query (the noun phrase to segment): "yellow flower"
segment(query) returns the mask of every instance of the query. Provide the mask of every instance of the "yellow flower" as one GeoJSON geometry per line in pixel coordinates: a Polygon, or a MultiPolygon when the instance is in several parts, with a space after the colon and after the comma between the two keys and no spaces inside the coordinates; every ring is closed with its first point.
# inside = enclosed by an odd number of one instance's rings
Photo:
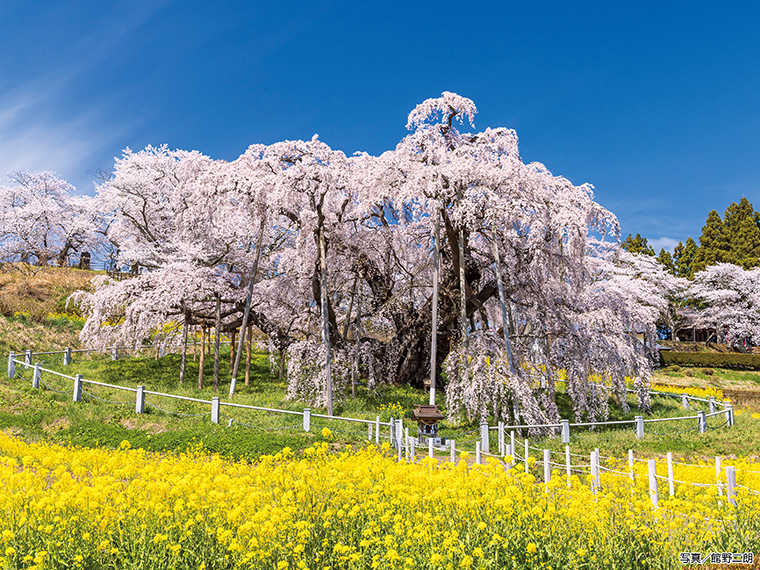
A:
{"type": "Polygon", "coordinates": [[[326,427],[322,429],[321,433],[323,438],[326,439],[332,439],[332,433],[330,429],[326,427]]]}
{"type": "Polygon", "coordinates": [[[537,546],[534,542],[529,542],[527,545],[527,550],[529,554],[535,554],[537,551],[537,546]]]}

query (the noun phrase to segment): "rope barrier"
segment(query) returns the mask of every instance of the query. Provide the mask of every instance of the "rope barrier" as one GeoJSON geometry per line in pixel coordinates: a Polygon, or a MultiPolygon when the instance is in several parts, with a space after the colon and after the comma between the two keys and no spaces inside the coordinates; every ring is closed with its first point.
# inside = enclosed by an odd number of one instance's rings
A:
{"type": "Polygon", "coordinates": [[[715,465],[702,465],[686,463],[676,462],[678,461],[673,461],[671,462],[675,465],[679,465],[683,466],[692,467],[709,468],[714,469],[715,465]]]}
{"type": "Polygon", "coordinates": [[[66,392],[62,391],[55,388],[53,388],[47,384],[44,380],[40,379],[40,383],[42,384],[48,389],[54,392],[56,392],[62,394],[69,394],[66,392]]]}
{"type": "Polygon", "coordinates": [[[205,416],[208,415],[204,413],[202,414],[189,414],[172,411],[167,410],[154,405],[148,402],[145,402],[145,405],[155,409],[171,415],[175,415],[183,417],[196,417],[205,416]]]}
{"type": "Polygon", "coordinates": [[[645,433],[649,434],[661,436],[665,436],[669,435],[685,433],[689,432],[696,431],[698,430],[698,426],[694,426],[696,427],[686,428],[688,429],[673,431],[675,432],[665,433],[652,431],[648,431],[645,433]]]}
{"type": "Polygon", "coordinates": [[[232,424],[239,425],[250,428],[255,429],[266,431],[279,431],[292,429],[297,428],[302,428],[302,424],[298,424],[290,426],[274,427],[265,427],[257,426],[249,424],[242,422],[224,414],[220,414],[220,418],[221,417],[231,420],[232,424]]]}
{"type": "Polygon", "coordinates": [[[613,474],[625,477],[626,478],[630,478],[630,473],[626,473],[611,469],[608,468],[602,465],[598,465],[600,469],[613,474]]]}
{"type": "Polygon", "coordinates": [[[84,390],[82,390],[82,395],[86,395],[96,400],[107,403],[117,405],[127,405],[133,403],[131,402],[116,402],[101,398],[84,390]]]}

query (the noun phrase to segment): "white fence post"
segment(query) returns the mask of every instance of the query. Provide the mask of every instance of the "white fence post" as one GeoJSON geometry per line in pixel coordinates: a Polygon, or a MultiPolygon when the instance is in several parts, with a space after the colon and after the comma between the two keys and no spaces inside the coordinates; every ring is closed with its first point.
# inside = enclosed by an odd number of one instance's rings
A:
{"type": "Polygon", "coordinates": [[[416,462],[416,438],[411,438],[407,435],[407,440],[409,447],[409,458],[411,462],[416,462]]]}
{"type": "Polygon", "coordinates": [[[629,476],[632,482],[634,481],[634,462],[633,451],[628,449],[629,476]]]}
{"type": "Polygon", "coordinates": [[[27,349],[25,353],[25,362],[27,365],[31,365],[32,363],[32,353],[31,349],[27,349]]]}
{"type": "Polygon", "coordinates": [[[393,447],[397,446],[396,445],[396,441],[394,432],[395,428],[395,421],[393,417],[389,417],[389,431],[390,445],[393,447]]]}
{"type": "Polygon", "coordinates": [[[726,466],[726,486],[727,492],[726,494],[728,499],[732,505],[736,506],[735,487],[736,483],[735,474],[735,466],[726,466]]]}
{"type": "Polygon", "coordinates": [[[397,446],[397,460],[399,463],[402,462],[403,458],[404,449],[403,442],[397,440],[396,442],[397,446]]]}
{"type": "Polygon", "coordinates": [[[714,397],[710,397],[709,400],[709,413],[711,413],[711,414],[715,412],[715,399],[714,397]]]}
{"type": "Polygon", "coordinates": [[[544,481],[547,485],[550,481],[551,474],[550,455],[550,449],[543,449],[544,471],[544,481]]]}
{"type": "Polygon", "coordinates": [[[570,441],[570,431],[569,420],[563,419],[561,422],[561,431],[562,443],[568,444],[570,441]]]}
{"type": "Polygon", "coordinates": [[[510,444],[505,444],[505,453],[504,455],[506,459],[507,457],[511,458],[506,464],[508,469],[511,469],[514,465],[514,450],[512,449],[510,444]]]}
{"type": "Polygon", "coordinates": [[[681,395],[682,403],[682,408],[686,410],[690,409],[689,408],[689,398],[688,394],[683,394],[681,395]]]}
{"type": "Polygon", "coordinates": [[[396,419],[396,427],[395,431],[397,439],[397,442],[399,449],[403,448],[404,429],[403,424],[403,419],[396,419]]]}
{"type": "Polygon", "coordinates": [[[636,437],[641,440],[644,436],[644,425],[643,416],[635,416],[636,426],[636,437]]]}
{"type": "Polygon", "coordinates": [[[73,393],[73,402],[80,402],[82,395],[82,381],[83,377],[80,373],[75,376],[74,388],[73,393]]]}
{"type": "Polygon", "coordinates": [[[565,456],[566,468],[567,482],[568,488],[571,487],[571,463],[570,446],[566,444],[565,449],[565,456]]]}
{"type": "Polygon", "coordinates": [[[380,416],[376,416],[375,427],[375,441],[378,446],[380,445],[380,416]]]}
{"type": "Polygon", "coordinates": [[[32,387],[39,390],[41,377],[41,372],[40,368],[42,363],[36,363],[34,366],[32,382],[32,387]]]}
{"type": "Polygon", "coordinates": [[[489,425],[485,422],[481,422],[480,426],[481,438],[481,451],[488,453],[489,451],[489,425]]]}
{"type": "Polygon", "coordinates": [[[72,357],[71,348],[66,346],[63,361],[63,365],[66,366],[70,365],[72,357]]]}
{"type": "Polygon", "coordinates": [[[371,424],[368,424],[368,441],[370,441],[371,442],[373,438],[373,424],[369,423],[371,424]]]}
{"type": "Polygon", "coordinates": [[[453,440],[449,440],[450,444],[450,460],[452,464],[456,464],[456,449],[455,440],[451,439],[453,440]]]}
{"type": "Polygon", "coordinates": [[[729,413],[729,426],[733,426],[735,424],[734,419],[734,412],[732,404],[731,403],[728,407],[729,413]]]}
{"type": "Polygon", "coordinates": [[[528,473],[529,471],[528,457],[529,455],[529,443],[527,439],[525,439],[524,444],[524,464],[525,472],[528,473]]]}
{"type": "Polygon", "coordinates": [[[145,389],[143,385],[138,385],[136,392],[136,401],[135,412],[138,414],[143,414],[145,409],[145,396],[144,389],[145,389]]]}
{"type": "Polygon", "coordinates": [[[698,432],[701,433],[705,433],[706,431],[706,421],[705,412],[701,410],[697,412],[698,418],[698,432]]]}
{"type": "Polygon", "coordinates": [[[119,352],[118,347],[114,346],[112,349],[112,355],[111,353],[112,359],[113,361],[117,360],[119,356],[119,352]]]}
{"type": "Polygon", "coordinates": [[[514,430],[510,430],[510,444],[511,454],[513,458],[511,465],[513,468],[516,463],[516,457],[515,436],[515,432],[514,430]]]}
{"type": "Polygon", "coordinates": [[[593,479],[593,487],[595,492],[600,486],[600,478],[599,455],[599,450],[597,449],[591,452],[591,472],[593,479]]]}
{"type": "Polygon", "coordinates": [[[668,481],[669,485],[669,496],[672,497],[674,496],[674,482],[673,467],[672,452],[667,452],[668,481]]]}
{"type": "Polygon", "coordinates": [[[658,494],[657,490],[656,469],[656,461],[653,459],[649,459],[648,462],[649,487],[650,497],[655,510],[658,506],[658,494]]]}
{"type": "Polygon", "coordinates": [[[498,432],[498,454],[502,456],[504,455],[505,441],[504,421],[499,421],[497,430],[498,432]]]}
{"type": "Polygon", "coordinates": [[[434,456],[434,453],[433,438],[428,438],[428,455],[431,460],[434,456]]]}
{"type": "Polygon", "coordinates": [[[306,433],[310,431],[311,423],[311,415],[310,408],[305,408],[303,412],[303,429],[306,433]]]}
{"type": "Polygon", "coordinates": [[[9,354],[8,361],[8,377],[12,380],[15,376],[15,353],[11,351],[9,354]]]}
{"type": "Polygon", "coordinates": [[[219,423],[220,415],[220,402],[218,397],[213,397],[212,400],[211,415],[211,419],[212,423],[217,424],[219,423]]]}
{"type": "Polygon", "coordinates": [[[411,454],[411,445],[409,433],[409,429],[405,427],[404,432],[404,438],[406,445],[406,452],[407,458],[409,458],[411,454]]]}
{"type": "Polygon", "coordinates": [[[476,451],[476,456],[475,463],[479,465],[481,465],[481,458],[482,444],[480,441],[476,441],[475,446],[476,444],[475,453],[476,451]]]}
{"type": "Polygon", "coordinates": [[[722,486],[720,478],[722,470],[721,467],[721,456],[715,456],[716,479],[716,484],[719,496],[722,496],[722,486]]]}

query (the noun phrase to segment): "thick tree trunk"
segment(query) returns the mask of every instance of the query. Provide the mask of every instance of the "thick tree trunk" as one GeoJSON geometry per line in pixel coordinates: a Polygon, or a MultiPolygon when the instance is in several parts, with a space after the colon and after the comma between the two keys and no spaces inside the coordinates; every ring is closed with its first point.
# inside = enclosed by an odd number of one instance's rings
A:
{"type": "Polygon", "coordinates": [[[333,400],[331,356],[329,307],[328,303],[327,286],[326,249],[324,231],[320,228],[319,235],[320,254],[321,296],[322,320],[322,340],[325,347],[325,360],[324,364],[326,377],[325,395],[327,403],[328,415],[333,416],[333,400]]]}

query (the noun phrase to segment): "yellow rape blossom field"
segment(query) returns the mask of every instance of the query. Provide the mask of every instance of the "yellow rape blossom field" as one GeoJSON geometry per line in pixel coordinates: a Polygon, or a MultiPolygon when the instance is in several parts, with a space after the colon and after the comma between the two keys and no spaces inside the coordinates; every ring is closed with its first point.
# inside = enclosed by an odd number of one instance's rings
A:
{"type": "MultiPolygon", "coordinates": [[[[484,466],[425,459],[416,463],[398,463],[386,446],[336,452],[323,442],[296,456],[288,449],[255,463],[233,462],[197,450],[181,454],[151,454],[124,444],[117,450],[71,448],[47,444],[30,444],[0,433],[0,568],[193,568],[333,569],[588,568],[678,568],[681,552],[760,552],[760,494],[760,466],[746,459],[726,460],[736,468],[738,488],[736,507],[717,491],[714,465],[676,465],[675,479],[712,485],[704,487],[677,483],[674,498],[668,498],[667,483],[660,485],[659,508],[652,508],[645,463],[637,463],[635,483],[625,475],[604,471],[601,488],[594,492],[586,475],[573,476],[570,482],[557,470],[547,486],[519,468],[510,470],[494,459],[484,466]]],[[[628,467],[609,459],[604,467],[626,473],[628,467]]]]}

